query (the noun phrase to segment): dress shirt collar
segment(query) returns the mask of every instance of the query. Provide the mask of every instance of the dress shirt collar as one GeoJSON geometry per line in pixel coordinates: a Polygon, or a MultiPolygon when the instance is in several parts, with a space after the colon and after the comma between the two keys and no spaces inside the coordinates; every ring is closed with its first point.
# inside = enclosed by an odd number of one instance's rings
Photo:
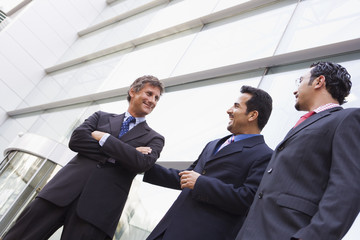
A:
{"type": "Polygon", "coordinates": [[[324,105],[323,105],[313,110],[314,112],[318,113],[323,111],[326,110],[336,107],[338,107],[341,105],[333,103],[329,103],[324,105]]]}
{"type": "MultiPolygon", "coordinates": [[[[146,120],[145,117],[135,117],[136,121],[134,125],[135,126],[142,122],[144,122],[146,120]]],[[[130,116],[132,115],[127,111],[126,110],[125,115],[124,121],[130,116]]]]}
{"type": "Polygon", "coordinates": [[[235,135],[235,137],[234,142],[235,142],[246,139],[251,137],[261,135],[259,134],[238,134],[240,135],[235,135]]]}

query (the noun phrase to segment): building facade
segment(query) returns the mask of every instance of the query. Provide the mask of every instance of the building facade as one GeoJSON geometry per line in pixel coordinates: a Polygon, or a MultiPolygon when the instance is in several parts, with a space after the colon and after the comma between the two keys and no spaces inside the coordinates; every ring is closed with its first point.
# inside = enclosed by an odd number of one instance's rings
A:
{"type": "MultiPolygon", "coordinates": [[[[153,113],[146,118],[150,126],[166,137],[166,144],[158,162],[185,163],[194,161],[208,141],[225,135],[228,118],[226,111],[237,96],[242,85],[249,85],[262,88],[271,94],[274,102],[273,113],[263,133],[268,144],[274,149],[302,113],[294,109],[295,79],[304,73],[312,62],[323,60],[337,62],[346,67],[352,76],[353,86],[344,108],[360,106],[360,33],[360,0],[352,0],[141,0],[49,0],[13,1],[6,6],[7,1],[0,1],[0,9],[7,17],[7,24],[0,28],[0,152],[5,152],[0,175],[4,177],[5,165],[18,158],[37,166],[35,173],[48,161],[56,164],[47,167],[48,177],[43,177],[41,185],[65,162],[59,160],[70,154],[67,150],[57,151],[49,155],[40,151],[10,147],[19,142],[23,135],[29,143],[47,141],[66,146],[73,129],[96,110],[120,113],[127,109],[126,95],[128,87],[137,77],[147,74],[156,76],[163,81],[166,91],[153,113]]],[[[140,174],[135,181],[131,197],[115,237],[117,239],[144,239],[171,204],[178,192],[158,188],[142,183],[140,174]]],[[[344,239],[355,240],[360,232],[360,220],[357,220],[344,239]]],[[[8,210],[0,210],[0,221],[8,210]]],[[[11,191],[4,186],[0,183],[0,191],[11,191]]],[[[8,201],[0,193],[0,203],[8,201]]],[[[29,173],[29,169],[23,169],[25,177],[29,173]]]]}

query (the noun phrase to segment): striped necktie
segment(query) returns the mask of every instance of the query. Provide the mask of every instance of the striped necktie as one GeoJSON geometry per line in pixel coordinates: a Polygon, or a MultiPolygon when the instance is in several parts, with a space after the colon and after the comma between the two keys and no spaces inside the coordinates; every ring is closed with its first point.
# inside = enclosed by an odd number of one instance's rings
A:
{"type": "Polygon", "coordinates": [[[219,148],[217,151],[218,152],[223,148],[233,142],[234,142],[235,136],[233,135],[225,141],[219,148]]]}

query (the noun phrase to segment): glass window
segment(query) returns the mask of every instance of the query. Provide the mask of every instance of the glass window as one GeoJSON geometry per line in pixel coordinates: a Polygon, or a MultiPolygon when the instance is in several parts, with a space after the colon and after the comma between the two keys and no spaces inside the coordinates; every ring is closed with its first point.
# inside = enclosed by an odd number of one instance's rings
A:
{"type": "Polygon", "coordinates": [[[127,12],[142,6],[143,5],[147,4],[153,1],[154,0],[124,0],[120,1],[116,0],[113,0],[111,4],[106,6],[106,7],[100,14],[94,22],[93,24],[97,24],[101,22],[114,17],[118,15],[123,14],[127,12]]]}
{"type": "Polygon", "coordinates": [[[187,84],[183,86],[179,86],[169,89],[160,100],[155,110],[147,118],[150,126],[163,135],[166,139],[165,146],[160,156],[160,160],[167,161],[195,161],[207,143],[212,140],[223,137],[230,134],[227,130],[227,125],[230,120],[226,111],[231,107],[240,94],[240,89],[242,85],[257,86],[261,77],[261,71],[254,73],[224,77],[198,83],[187,84]]]}
{"type": "Polygon", "coordinates": [[[78,38],[76,42],[71,46],[71,50],[64,54],[64,55],[60,60],[60,62],[68,61],[98,51],[112,47],[117,45],[137,38],[144,30],[151,20],[161,7],[157,7],[144,12],[138,14],[134,16],[115,23],[108,26],[87,34],[78,38]]]}
{"type": "Polygon", "coordinates": [[[167,37],[156,43],[151,42],[137,47],[130,53],[126,54],[107,80],[107,82],[101,87],[101,91],[110,90],[117,88],[127,87],[137,78],[143,75],[153,75],[161,79],[170,77],[174,69],[195,36],[194,32],[198,32],[200,29],[194,29],[171,36],[167,37]]]}
{"type": "Polygon", "coordinates": [[[117,52],[117,53],[102,57],[98,59],[50,73],[44,77],[22,102],[27,106],[33,106],[50,102],[62,100],[81,96],[96,93],[103,84],[123,56],[125,52],[117,52]]]}
{"type": "MultiPolygon", "coordinates": [[[[280,142],[304,112],[299,112],[294,108],[295,100],[293,93],[296,89],[295,83],[295,79],[308,71],[312,61],[299,64],[286,66],[283,67],[271,68],[266,77],[261,82],[260,87],[269,93],[273,99],[273,110],[267,126],[264,128],[263,133],[268,144],[273,148],[280,142]]],[[[360,61],[360,55],[357,53],[344,56],[325,59],[326,61],[330,61],[338,63],[345,67],[352,76],[352,88],[350,96],[347,98],[348,102],[343,105],[344,108],[353,107],[360,107],[360,84],[357,80],[360,76],[360,72],[358,68],[360,61]]]]}
{"type": "Polygon", "coordinates": [[[310,1],[301,1],[289,26],[276,54],[296,51],[334,43],[354,39],[360,37],[360,31],[355,31],[360,24],[360,1],[356,0],[348,0],[344,1],[332,0],[325,1],[319,0],[314,0],[310,1]]]}
{"type": "Polygon", "coordinates": [[[186,1],[179,1],[174,3],[163,9],[157,13],[154,19],[152,19],[150,23],[145,30],[142,35],[146,35],[155,32],[174,26],[178,25],[191,20],[196,19],[202,16],[210,14],[213,10],[219,0],[200,0],[192,1],[194,0],[186,1]]]}
{"type": "Polygon", "coordinates": [[[249,0],[220,0],[216,6],[215,10],[213,11],[217,11],[221,10],[231,7],[247,2],[251,1],[249,0]]]}
{"type": "Polygon", "coordinates": [[[1,191],[0,200],[0,235],[6,231],[6,230],[26,205],[34,198],[37,193],[43,186],[55,168],[56,164],[39,157],[20,152],[12,152],[1,162],[0,169],[0,193],[1,191]]]}
{"type": "Polygon", "coordinates": [[[175,75],[179,75],[233,64],[271,56],[274,54],[276,47],[291,16],[292,10],[295,6],[295,4],[288,5],[288,3],[282,3],[266,7],[230,18],[219,21],[206,25],[193,41],[178,65],[174,72],[175,75]]]}

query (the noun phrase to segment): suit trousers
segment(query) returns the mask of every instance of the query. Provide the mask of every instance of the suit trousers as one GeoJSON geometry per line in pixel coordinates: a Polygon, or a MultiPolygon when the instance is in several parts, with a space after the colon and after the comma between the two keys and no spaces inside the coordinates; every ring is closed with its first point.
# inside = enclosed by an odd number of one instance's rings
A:
{"type": "Polygon", "coordinates": [[[79,218],[76,213],[77,200],[76,200],[66,207],[60,207],[48,201],[41,198],[36,198],[27,206],[17,219],[15,223],[4,237],[3,240],[45,240],[52,236],[63,224],[64,226],[63,231],[61,236],[61,240],[106,240],[111,239],[102,231],[94,226],[79,218]]]}

